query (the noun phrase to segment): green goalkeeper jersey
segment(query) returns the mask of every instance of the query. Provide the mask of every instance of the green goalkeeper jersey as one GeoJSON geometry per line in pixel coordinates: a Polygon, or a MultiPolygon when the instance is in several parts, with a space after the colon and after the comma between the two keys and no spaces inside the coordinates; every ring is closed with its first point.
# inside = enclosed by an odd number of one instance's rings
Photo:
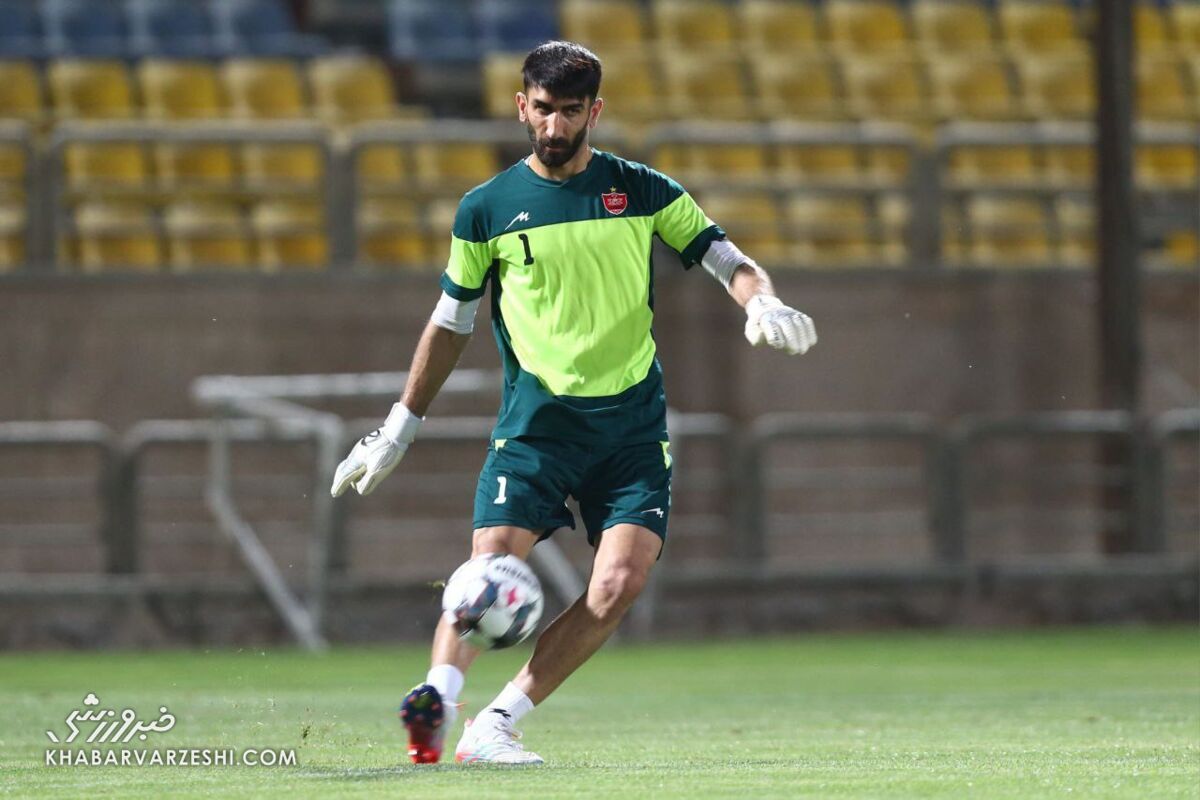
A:
{"type": "Polygon", "coordinates": [[[504,366],[503,398],[493,437],[499,439],[533,436],[599,444],[632,444],[667,440],[665,394],[652,331],[654,295],[650,245],[655,235],[679,253],[685,268],[698,262],[712,241],[725,236],[678,183],[650,168],[595,149],[585,170],[562,182],[541,178],[523,160],[463,196],[455,217],[450,258],[440,284],[446,293],[462,302],[481,298],[490,279],[493,328],[504,366]]]}

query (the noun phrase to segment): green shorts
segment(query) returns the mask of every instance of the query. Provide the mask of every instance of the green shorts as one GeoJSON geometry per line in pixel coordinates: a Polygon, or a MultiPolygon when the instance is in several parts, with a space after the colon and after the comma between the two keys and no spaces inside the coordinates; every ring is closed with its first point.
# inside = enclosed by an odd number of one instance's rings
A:
{"type": "Polygon", "coordinates": [[[547,538],[559,527],[575,528],[575,519],[565,502],[569,495],[578,501],[589,543],[594,547],[603,531],[621,522],[645,526],[665,541],[670,507],[671,459],[666,441],[606,448],[546,438],[523,438],[493,441],[476,487],[473,528],[509,525],[542,532],[541,539],[547,538]]]}

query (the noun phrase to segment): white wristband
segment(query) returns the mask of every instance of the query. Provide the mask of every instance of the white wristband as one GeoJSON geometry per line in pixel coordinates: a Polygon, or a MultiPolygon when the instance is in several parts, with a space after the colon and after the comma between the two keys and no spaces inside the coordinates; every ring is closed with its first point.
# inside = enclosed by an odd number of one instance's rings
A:
{"type": "Polygon", "coordinates": [[[736,269],[743,264],[749,264],[756,267],[756,262],[747,256],[735,245],[727,239],[720,239],[712,242],[702,257],[700,262],[703,268],[724,286],[728,288],[736,269]]]}
{"type": "Polygon", "coordinates": [[[417,416],[412,412],[401,402],[396,402],[380,429],[383,434],[395,445],[407,445],[412,443],[424,418],[417,416]]]}

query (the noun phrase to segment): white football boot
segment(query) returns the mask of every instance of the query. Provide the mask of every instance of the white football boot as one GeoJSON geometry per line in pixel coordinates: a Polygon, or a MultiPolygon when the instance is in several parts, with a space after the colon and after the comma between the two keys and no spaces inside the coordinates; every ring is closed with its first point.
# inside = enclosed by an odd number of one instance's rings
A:
{"type": "Polygon", "coordinates": [[[455,758],[457,762],[471,764],[537,765],[545,762],[536,754],[525,750],[518,740],[521,734],[514,729],[511,719],[507,712],[497,709],[488,709],[473,720],[467,722],[462,736],[456,748],[455,758]]]}

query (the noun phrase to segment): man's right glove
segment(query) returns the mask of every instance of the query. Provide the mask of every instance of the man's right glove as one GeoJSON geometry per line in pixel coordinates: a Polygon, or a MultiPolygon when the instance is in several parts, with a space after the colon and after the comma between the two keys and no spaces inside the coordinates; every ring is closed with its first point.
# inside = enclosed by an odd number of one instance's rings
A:
{"type": "Polygon", "coordinates": [[[423,419],[415,415],[402,402],[396,402],[381,428],[368,434],[356,443],[348,456],[336,469],[331,492],[333,498],[342,495],[351,484],[360,495],[367,495],[395,468],[414,439],[423,419]]]}

